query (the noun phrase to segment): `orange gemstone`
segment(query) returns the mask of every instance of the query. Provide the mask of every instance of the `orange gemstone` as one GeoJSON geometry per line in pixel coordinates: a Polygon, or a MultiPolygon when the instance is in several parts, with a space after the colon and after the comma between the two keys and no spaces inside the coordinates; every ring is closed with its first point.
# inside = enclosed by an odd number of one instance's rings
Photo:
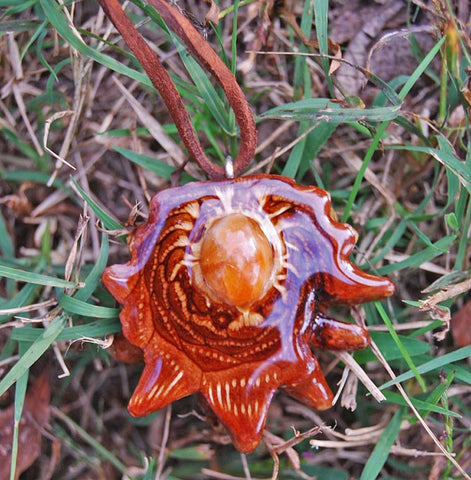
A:
{"type": "Polygon", "coordinates": [[[209,290],[216,299],[230,305],[244,307],[263,297],[271,283],[273,276],[274,257],[272,247],[256,221],[241,214],[231,214],[215,221],[204,235],[201,246],[200,261],[201,272],[209,290]]]}

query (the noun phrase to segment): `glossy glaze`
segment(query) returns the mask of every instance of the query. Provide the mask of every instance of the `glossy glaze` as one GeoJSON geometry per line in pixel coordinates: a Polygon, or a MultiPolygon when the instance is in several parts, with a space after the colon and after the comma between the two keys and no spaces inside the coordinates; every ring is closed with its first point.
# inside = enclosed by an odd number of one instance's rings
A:
{"type": "Polygon", "coordinates": [[[301,187],[285,177],[258,175],[222,181],[194,183],[160,192],[152,199],[148,222],[136,229],[130,236],[131,259],[128,264],[110,266],[102,276],[106,287],[123,306],[121,317],[124,335],[144,352],[145,368],[129,404],[131,414],[139,416],[147,414],[191,393],[201,392],[217,416],[227,428],[237,448],[243,452],[251,452],[260,441],[270,402],[275,391],[280,387],[313,408],[324,409],[331,407],[333,397],[310,346],[332,349],[358,349],[369,345],[369,336],[363,328],[326,317],[325,310],[332,304],[359,304],[391,295],[395,288],[388,279],[367,274],[348,261],[357,236],[349,225],[333,221],[328,193],[315,187],[301,187]],[[211,272],[222,256],[223,267],[235,262],[237,271],[220,289],[211,272]],[[263,282],[251,279],[253,264],[263,282]],[[242,250],[246,252],[238,265],[236,258],[242,250]],[[228,254],[224,254],[223,242],[227,242],[228,254]],[[261,248],[261,252],[251,249],[254,244],[261,248]]]}

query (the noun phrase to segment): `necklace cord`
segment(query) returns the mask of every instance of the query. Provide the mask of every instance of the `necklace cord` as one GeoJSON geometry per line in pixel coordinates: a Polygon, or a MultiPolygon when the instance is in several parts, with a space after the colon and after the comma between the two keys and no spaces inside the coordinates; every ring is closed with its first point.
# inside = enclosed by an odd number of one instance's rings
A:
{"type": "MultiPolygon", "coordinates": [[[[253,114],[244,94],[235,77],[229,69],[187,18],[176,8],[163,0],[148,0],[148,3],[154,7],[168,26],[183,42],[189,51],[197,60],[215,79],[223,89],[234,112],[236,120],[240,128],[240,144],[237,157],[233,161],[234,175],[238,176],[246,169],[254,156],[257,143],[257,131],[253,114]]],[[[159,92],[176,126],[180,136],[190,155],[211,179],[220,179],[226,176],[225,168],[212,162],[205,154],[191,122],[189,115],[173,81],[156,54],[139,33],[122,8],[118,0],[97,0],[128,46],[144,69],[153,84],[159,92]]]]}

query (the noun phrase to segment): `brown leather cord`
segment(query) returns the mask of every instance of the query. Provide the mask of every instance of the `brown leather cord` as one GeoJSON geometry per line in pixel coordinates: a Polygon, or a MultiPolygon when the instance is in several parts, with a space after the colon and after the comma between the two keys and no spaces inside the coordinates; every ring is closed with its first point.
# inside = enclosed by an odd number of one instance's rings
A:
{"type": "MultiPolygon", "coordinates": [[[[175,32],[203,67],[211,73],[222,87],[235,114],[236,120],[240,128],[240,146],[238,154],[233,163],[235,175],[240,175],[254,157],[257,141],[257,132],[253,115],[245,96],[232,73],[186,17],[164,0],[147,0],[157,10],[171,30],[175,32]]],[[[224,167],[214,164],[205,154],[197,137],[182,99],[169,75],[156,55],[138,32],[119,4],[118,0],[97,0],[104,11],[121,34],[125,42],[134,54],[161,95],[174,121],[180,135],[189,153],[212,180],[226,177],[224,167]]]]}

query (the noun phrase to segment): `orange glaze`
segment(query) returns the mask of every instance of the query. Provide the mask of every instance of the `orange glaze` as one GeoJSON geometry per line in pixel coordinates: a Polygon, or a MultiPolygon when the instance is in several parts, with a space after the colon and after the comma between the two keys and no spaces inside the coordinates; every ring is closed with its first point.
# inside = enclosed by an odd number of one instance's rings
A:
{"type": "Polygon", "coordinates": [[[148,221],[130,234],[131,259],[127,264],[108,267],[103,274],[104,285],[123,307],[120,317],[124,336],[144,353],[145,367],[128,407],[131,414],[139,416],[148,414],[192,393],[200,392],[221,422],[225,425],[236,447],[243,452],[253,451],[260,442],[273,395],[279,387],[312,408],[321,410],[331,407],[333,396],[311,347],[335,350],[353,350],[368,347],[368,332],[359,325],[338,321],[325,315],[327,308],[334,304],[353,305],[386,297],[394,293],[394,286],[387,278],[371,275],[359,269],[349,259],[357,238],[355,231],[348,225],[334,220],[329,195],[317,187],[302,187],[284,176],[255,175],[228,180],[191,183],[158,193],[152,200],[148,221]]]}

